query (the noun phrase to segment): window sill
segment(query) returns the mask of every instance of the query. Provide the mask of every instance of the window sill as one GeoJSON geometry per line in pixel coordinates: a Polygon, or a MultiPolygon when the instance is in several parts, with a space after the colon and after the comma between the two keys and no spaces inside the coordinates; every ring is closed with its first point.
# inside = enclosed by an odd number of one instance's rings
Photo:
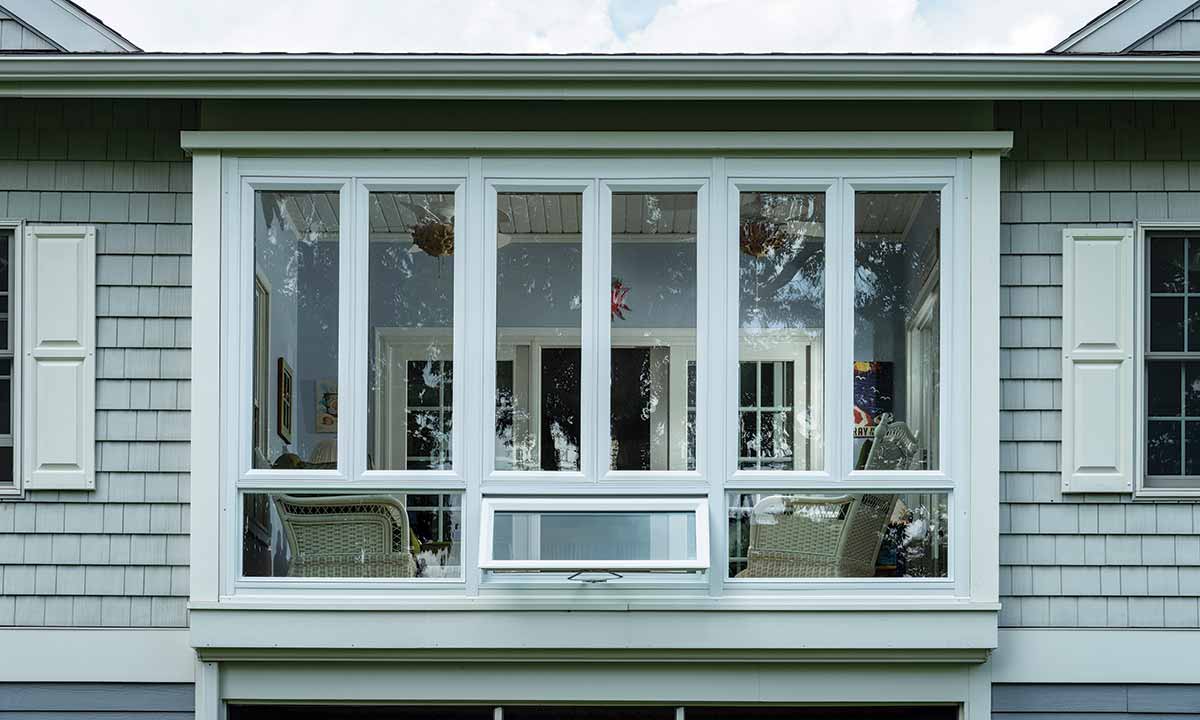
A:
{"type": "Polygon", "coordinates": [[[625,594],[615,597],[581,597],[579,592],[571,593],[558,591],[486,594],[478,597],[465,597],[460,594],[423,592],[416,597],[345,595],[240,595],[215,602],[191,602],[188,607],[194,611],[241,611],[398,612],[544,612],[585,610],[626,612],[631,611],[733,612],[758,611],[869,612],[998,612],[1001,604],[993,602],[979,602],[953,597],[923,596],[875,598],[830,594],[802,597],[780,597],[780,593],[762,594],[739,593],[732,597],[717,598],[682,595],[676,590],[669,596],[661,594],[625,594]]]}

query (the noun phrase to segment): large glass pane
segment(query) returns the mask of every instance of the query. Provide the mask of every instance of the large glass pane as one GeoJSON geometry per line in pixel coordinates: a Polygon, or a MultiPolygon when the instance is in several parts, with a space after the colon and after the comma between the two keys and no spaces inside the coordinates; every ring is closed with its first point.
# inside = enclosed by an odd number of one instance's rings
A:
{"type": "Polygon", "coordinates": [[[941,208],[939,191],[921,192],[863,192],[855,195],[855,219],[853,425],[856,470],[909,470],[938,469],[939,400],[940,394],[940,270],[941,208]]]}
{"type": "Polygon", "coordinates": [[[738,468],[758,470],[818,470],[823,468],[822,438],[825,244],[825,193],[775,192],[742,192],[739,201],[739,407],[738,468]]]}
{"type": "Polygon", "coordinates": [[[611,446],[610,467],[615,470],[687,470],[694,447],[689,449],[686,390],[688,369],[683,357],[695,348],[697,294],[696,253],[697,194],[693,193],[614,193],[612,211],[611,348],[611,446]]]}
{"type": "Polygon", "coordinates": [[[1183,422],[1179,420],[1160,421],[1156,420],[1147,423],[1147,475],[1180,475],[1182,470],[1182,440],[1183,422]]]}
{"type": "Polygon", "coordinates": [[[368,345],[368,468],[382,470],[443,470],[451,468],[455,225],[455,200],[453,192],[411,192],[371,192],[368,203],[369,233],[368,345]]]}
{"type": "Polygon", "coordinates": [[[1150,292],[1155,293],[1185,293],[1185,261],[1184,240],[1180,238],[1171,238],[1155,237],[1150,244],[1150,292]]]}
{"type": "Polygon", "coordinates": [[[265,378],[270,390],[254,394],[266,407],[251,408],[253,415],[267,414],[265,447],[261,440],[261,424],[251,430],[252,466],[286,469],[325,469],[336,468],[338,421],[339,259],[339,196],[338,192],[256,191],[254,220],[255,282],[252,348],[255,379],[265,378]]]}
{"type": "Polygon", "coordinates": [[[581,466],[581,359],[580,348],[582,308],[582,195],[578,193],[500,193],[497,198],[497,334],[496,449],[493,467],[500,470],[578,471],[581,466]]]}
{"type": "Polygon", "coordinates": [[[243,496],[243,575],[247,577],[336,578],[462,578],[461,541],[461,493],[415,493],[357,494],[295,494],[253,493],[243,496]]]}
{"type": "Polygon", "coordinates": [[[729,577],[744,579],[763,578],[837,578],[948,577],[948,498],[947,494],[911,492],[836,494],[781,492],[732,492],[727,494],[729,526],[729,577]]]}
{"type": "Polygon", "coordinates": [[[1180,352],[1184,350],[1184,297],[1151,297],[1150,302],[1150,330],[1149,349],[1153,352],[1180,352]]]}
{"type": "Polygon", "coordinates": [[[696,559],[696,519],[694,511],[601,511],[547,510],[543,511],[496,511],[493,525],[493,559],[499,561],[580,561],[586,563],[628,561],[684,561],[696,559]]]}
{"type": "Polygon", "coordinates": [[[1150,417],[1181,417],[1182,388],[1180,374],[1182,365],[1177,362],[1148,362],[1146,380],[1147,388],[1147,410],[1150,417]]]}

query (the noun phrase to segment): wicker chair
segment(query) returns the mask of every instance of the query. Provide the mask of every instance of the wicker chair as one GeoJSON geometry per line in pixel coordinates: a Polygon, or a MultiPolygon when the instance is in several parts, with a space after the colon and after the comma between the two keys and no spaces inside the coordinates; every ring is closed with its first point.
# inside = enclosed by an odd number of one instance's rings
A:
{"type": "Polygon", "coordinates": [[[416,569],[409,542],[410,532],[407,513],[403,505],[391,496],[367,495],[310,497],[275,495],[273,501],[284,528],[291,556],[288,575],[293,577],[382,578],[413,577],[416,569]]]}
{"type": "Polygon", "coordinates": [[[921,445],[906,423],[894,420],[891,413],[883,413],[874,432],[864,470],[917,470],[924,469],[924,460],[921,445]]]}
{"type": "Polygon", "coordinates": [[[885,529],[896,504],[896,495],[864,494],[827,497],[791,495],[773,495],[760,500],[752,509],[747,568],[735,576],[739,578],[784,578],[873,577],[885,529]]]}

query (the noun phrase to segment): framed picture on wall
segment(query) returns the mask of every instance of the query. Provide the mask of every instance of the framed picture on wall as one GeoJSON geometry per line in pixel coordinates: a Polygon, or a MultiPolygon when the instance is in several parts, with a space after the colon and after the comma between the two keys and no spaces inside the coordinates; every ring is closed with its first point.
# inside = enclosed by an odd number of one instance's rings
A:
{"type": "Polygon", "coordinates": [[[277,369],[276,428],[278,436],[287,444],[291,444],[293,440],[294,394],[294,374],[292,368],[282,356],[277,359],[277,369]]]}
{"type": "Polygon", "coordinates": [[[316,381],[316,433],[337,433],[338,415],[338,392],[336,379],[326,379],[316,381]]]}

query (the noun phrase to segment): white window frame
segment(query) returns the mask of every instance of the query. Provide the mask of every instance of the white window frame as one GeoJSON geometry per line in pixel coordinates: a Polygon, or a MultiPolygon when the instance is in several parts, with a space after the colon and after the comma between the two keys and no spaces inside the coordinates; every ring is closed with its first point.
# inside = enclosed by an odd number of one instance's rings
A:
{"type": "Polygon", "coordinates": [[[19,497],[23,495],[23,476],[21,460],[22,434],[22,415],[21,411],[22,389],[22,321],[23,314],[21,286],[23,273],[24,220],[0,220],[0,231],[11,232],[9,264],[8,322],[9,330],[7,351],[0,353],[0,357],[11,359],[10,390],[11,435],[0,436],[0,445],[11,445],[13,458],[12,483],[0,483],[0,498],[19,497]]]}
{"type": "Polygon", "coordinates": [[[480,567],[486,571],[579,572],[606,572],[701,571],[709,569],[709,535],[707,498],[678,497],[674,498],[630,497],[615,498],[485,497],[483,501],[481,529],[479,541],[480,567]],[[496,513],[506,511],[539,513],[537,512],[687,512],[694,515],[694,538],[697,557],[687,560],[567,560],[498,560],[493,557],[494,543],[493,527],[496,513]]]}
{"type": "Polygon", "coordinates": [[[1133,431],[1135,497],[1148,499],[1161,498],[1200,499],[1200,476],[1197,475],[1194,487],[1148,487],[1145,446],[1148,420],[1146,369],[1147,338],[1149,330],[1148,315],[1149,309],[1147,301],[1149,264],[1148,259],[1150,236],[1176,233],[1200,236],[1200,221],[1185,221],[1154,220],[1136,222],[1134,257],[1135,320],[1134,325],[1134,358],[1136,362],[1134,373],[1134,407],[1137,408],[1133,431]]]}
{"type": "MultiPolygon", "coordinates": [[[[709,527],[724,528],[726,491],[943,491],[951,493],[951,577],[943,579],[785,581],[768,590],[763,583],[730,584],[719,572],[708,572],[707,601],[754,602],[784,586],[799,593],[790,602],[822,602],[831,597],[923,597],[945,603],[971,597],[994,603],[996,547],[985,512],[995,503],[996,489],[985,484],[977,492],[964,480],[989,476],[997,465],[988,419],[973,420],[972,408],[988,409],[989,396],[972,401],[969,358],[982,359],[981,377],[998,366],[985,358],[998,337],[998,301],[987,292],[994,256],[970,252],[980,237],[984,254],[997,241],[999,150],[986,147],[976,168],[969,152],[942,150],[866,158],[839,156],[827,149],[789,149],[770,159],[714,149],[699,156],[648,157],[645,149],[618,157],[524,158],[510,152],[481,156],[470,141],[442,157],[317,157],[225,156],[220,165],[226,200],[221,237],[231,262],[222,268],[225,299],[246,291],[236,269],[243,236],[236,199],[248,179],[280,190],[294,184],[400,182],[419,187],[430,178],[457,182],[464,196],[456,216],[464,249],[475,248],[485,260],[467,264],[455,253],[455,414],[472,424],[455,422],[456,442],[465,430],[468,452],[457,452],[451,472],[365,473],[365,434],[365,379],[356,379],[355,353],[367,352],[365,304],[349,319],[348,253],[342,253],[343,297],[339,386],[353,389],[349,404],[343,399],[338,472],[311,477],[294,473],[285,478],[242,471],[243,452],[230,452],[249,437],[242,419],[222,435],[222,461],[230,481],[221,485],[221,539],[225,570],[215,575],[221,595],[266,602],[299,589],[330,593],[349,588],[370,589],[397,602],[429,603],[429,596],[401,586],[409,581],[324,582],[237,578],[240,543],[233,514],[239,492],[293,489],[299,480],[306,491],[402,489],[411,492],[463,491],[465,598],[477,597],[488,581],[479,567],[479,545],[472,540],[484,500],[501,496],[708,497],[709,527]],[[608,331],[607,305],[586,299],[595,294],[589,271],[606,247],[596,196],[601,188],[696,187],[713,189],[704,211],[712,227],[731,227],[728,196],[738,190],[732,179],[751,189],[809,187],[823,183],[827,191],[940,189],[943,194],[941,469],[937,471],[874,473],[851,471],[851,434],[825,430],[824,471],[736,471],[736,384],[727,376],[737,372],[736,266],[737,243],[729,243],[707,263],[714,239],[698,240],[698,284],[707,284],[698,318],[696,349],[700,380],[697,395],[697,470],[626,476],[599,468],[600,455],[586,445],[580,473],[533,473],[493,470],[489,438],[494,434],[495,300],[495,191],[583,191],[585,196],[582,360],[586,376],[599,377],[601,354],[594,338],[608,331]],[[984,297],[957,303],[951,299],[971,297],[971,282],[983,283],[984,297]],[[461,353],[483,358],[483,367],[466,369],[461,353]],[[345,351],[351,327],[356,327],[353,351],[345,351]],[[364,452],[342,452],[351,438],[364,452]]],[[[853,245],[827,254],[824,416],[828,427],[852,401],[852,347],[833,337],[833,329],[852,327],[853,285],[839,277],[853,266],[853,245]]],[[[584,438],[607,432],[607,419],[592,411],[608,381],[583,390],[584,438]]],[[[247,415],[242,376],[242,383],[225,383],[221,395],[224,417],[247,415]]],[[[245,332],[221,344],[226,377],[238,377],[245,332]]],[[[829,237],[854,217],[850,195],[839,212],[828,212],[829,237]]],[[[725,568],[725,532],[710,536],[711,567],[725,568]]],[[[242,301],[236,297],[222,309],[224,321],[240,323],[242,301]]],[[[502,583],[487,593],[494,598],[509,597],[502,583]]],[[[211,168],[200,167],[196,173],[212,177],[211,168]]],[[[195,593],[209,592],[203,581],[195,593]]]]}

